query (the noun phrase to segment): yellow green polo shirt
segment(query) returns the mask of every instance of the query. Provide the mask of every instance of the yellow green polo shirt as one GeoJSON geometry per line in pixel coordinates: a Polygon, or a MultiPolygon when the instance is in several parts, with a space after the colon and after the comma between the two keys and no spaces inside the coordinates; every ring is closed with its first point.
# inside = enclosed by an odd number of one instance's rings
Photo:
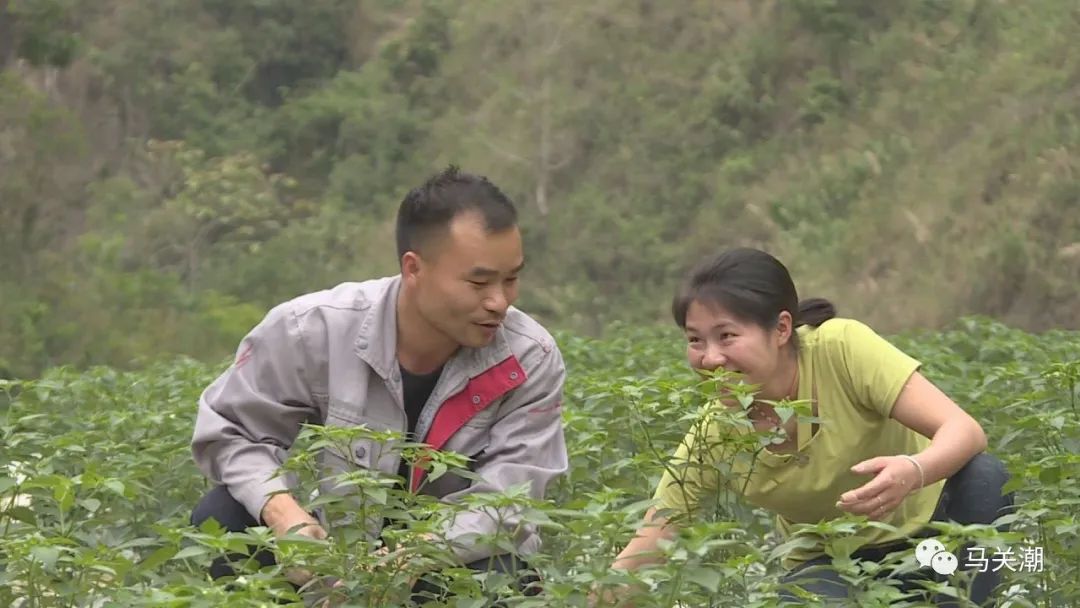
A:
{"type": "MultiPolygon", "coordinates": [[[[919,453],[929,445],[928,439],[890,418],[891,410],[905,383],[921,365],[862,323],[848,319],[832,319],[817,327],[799,326],[799,383],[797,399],[809,401],[816,395],[820,428],[811,436],[811,422],[799,419],[797,452],[790,454],[775,454],[762,448],[754,449],[761,437],[741,410],[715,405],[688,433],[665,470],[654,496],[658,509],[671,509],[676,516],[700,513],[708,494],[715,495],[722,479],[727,489],[744,497],[748,503],[776,513],[777,527],[785,539],[807,538],[806,546],[796,546],[784,558],[785,567],[792,568],[807,560],[824,554],[822,535],[808,530],[799,530],[801,524],[816,524],[847,515],[835,506],[841,495],[870,481],[874,476],[852,474],[849,469],[859,462],[878,456],[919,453]]],[[[896,528],[896,532],[871,526],[860,526],[851,541],[855,546],[881,544],[906,538],[929,522],[938,501],[944,480],[910,494],[884,522],[896,528]]]]}

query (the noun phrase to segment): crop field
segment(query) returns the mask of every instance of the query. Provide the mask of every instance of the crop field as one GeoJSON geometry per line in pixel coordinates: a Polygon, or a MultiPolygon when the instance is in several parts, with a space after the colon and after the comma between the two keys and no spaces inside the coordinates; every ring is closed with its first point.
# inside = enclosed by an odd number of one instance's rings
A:
{"type": "MultiPolygon", "coordinates": [[[[298,567],[340,579],[338,606],[407,606],[407,586],[418,570],[446,559],[436,542],[421,541],[420,535],[437,531],[447,513],[425,496],[402,492],[389,480],[361,473],[337,480],[356,489],[351,497],[319,496],[310,504],[323,510],[332,523],[330,540],[276,539],[265,529],[230,535],[210,524],[196,530],[187,523],[192,507],[209,487],[192,464],[188,447],[199,393],[223,368],[183,359],[152,363],[137,371],[52,369],[39,379],[0,383],[0,607],[135,606],[193,607],[302,605],[306,598],[284,579],[285,570],[298,567]],[[225,551],[241,551],[252,545],[276,552],[279,566],[245,570],[235,580],[214,583],[206,573],[211,559],[225,551]],[[369,538],[362,523],[376,517],[393,522],[381,538],[369,538]]],[[[710,401],[685,363],[681,338],[674,330],[616,327],[602,340],[559,334],[569,374],[563,411],[572,467],[541,502],[529,502],[514,492],[486,499],[486,505],[521,507],[524,520],[541,528],[546,543],[529,563],[542,574],[542,594],[531,597],[509,595],[504,576],[475,576],[463,569],[443,570],[457,595],[443,606],[480,608],[502,593],[504,606],[587,606],[589,589],[630,583],[638,592],[635,606],[773,606],[786,545],[774,534],[771,516],[726,495],[709,516],[686,528],[669,547],[667,565],[630,575],[609,571],[610,563],[638,526],[669,454],[710,401]]],[[[1080,606],[1080,333],[1060,331],[1030,335],[981,318],[964,318],[947,331],[890,335],[890,340],[924,363],[923,372],[980,421],[989,436],[989,451],[1006,462],[1019,509],[1008,517],[1009,532],[986,526],[939,525],[947,548],[973,543],[1002,558],[992,565],[1004,575],[998,606],[1080,606]]],[[[817,525],[851,580],[859,582],[859,606],[905,605],[888,581],[872,579],[881,564],[851,563],[844,541],[859,520],[853,517],[817,525]]],[[[313,454],[373,432],[362,429],[330,432],[316,427],[303,431],[288,465],[308,490],[319,478],[313,454]]],[[[407,448],[407,458],[424,458],[434,475],[468,466],[461,458],[407,448]]],[[[958,574],[941,592],[962,591],[965,579],[958,574]]]]}

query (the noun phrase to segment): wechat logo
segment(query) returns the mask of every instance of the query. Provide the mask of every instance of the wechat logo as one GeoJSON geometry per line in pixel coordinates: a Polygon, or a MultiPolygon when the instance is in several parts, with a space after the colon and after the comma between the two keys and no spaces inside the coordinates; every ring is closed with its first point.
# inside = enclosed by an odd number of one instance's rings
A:
{"type": "Polygon", "coordinates": [[[953,553],[946,551],[944,545],[937,540],[932,538],[921,541],[917,546],[915,550],[916,558],[921,567],[930,567],[937,573],[943,575],[951,575],[958,569],[958,559],[953,553]]]}

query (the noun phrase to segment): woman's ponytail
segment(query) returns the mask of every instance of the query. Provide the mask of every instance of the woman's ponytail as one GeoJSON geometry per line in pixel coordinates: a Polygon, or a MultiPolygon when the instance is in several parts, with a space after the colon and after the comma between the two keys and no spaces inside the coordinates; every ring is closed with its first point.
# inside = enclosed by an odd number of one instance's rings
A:
{"type": "Polygon", "coordinates": [[[835,306],[828,300],[823,298],[809,298],[799,302],[799,307],[796,325],[807,325],[815,327],[819,326],[826,321],[835,317],[837,313],[835,306]]]}

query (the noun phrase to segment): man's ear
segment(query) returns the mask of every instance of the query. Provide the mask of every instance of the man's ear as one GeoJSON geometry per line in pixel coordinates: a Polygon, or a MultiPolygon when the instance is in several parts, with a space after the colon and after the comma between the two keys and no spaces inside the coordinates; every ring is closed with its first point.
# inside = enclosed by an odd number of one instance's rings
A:
{"type": "Polygon", "coordinates": [[[794,331],[792,314],[788,311],[784,310],[780,312],[775,330],[777,332],[778,344],[782,346],[790,342],[792,333],[794,331]]]}
{"type": "Polygon", "coordinates": [[[401,272],[403,280],[410,285],[414,284],[423,267],[423,262],[418,253],[412,251],[408,251],[401,257],[401,272]]]}

